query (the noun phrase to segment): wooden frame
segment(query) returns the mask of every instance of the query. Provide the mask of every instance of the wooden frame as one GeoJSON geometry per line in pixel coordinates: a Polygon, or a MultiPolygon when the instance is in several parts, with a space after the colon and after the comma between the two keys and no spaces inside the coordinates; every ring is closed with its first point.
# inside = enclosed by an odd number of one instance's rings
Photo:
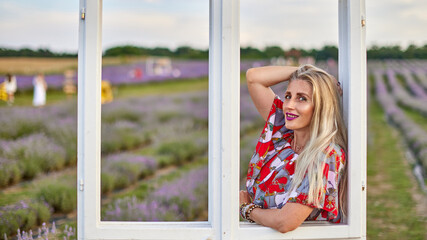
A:
{"type": "Polygon", "coordinates": [[[102,51],[101,46],[102,0],[80,0],[80,11],[78,85],[78,239],[258,239],[365,239],[366,233],[366,69],[365,28],[362,23],[365,19],[365,11],[364,0],[339,0],[339,73],[344,92],[344,110],[349,131],[349,157],[350,166],[349,217],[346,224],[305,223],[294,231],[283,234],[269,228],[247,223],[239,223],[238,213],[239,167],[238,163],[239,155],[239,112],[240,90],[239,0],[210,0],[209,97],[209,216],[208,222],[104,222],[100,220],[100,154],[101,62],[102,51]]]}

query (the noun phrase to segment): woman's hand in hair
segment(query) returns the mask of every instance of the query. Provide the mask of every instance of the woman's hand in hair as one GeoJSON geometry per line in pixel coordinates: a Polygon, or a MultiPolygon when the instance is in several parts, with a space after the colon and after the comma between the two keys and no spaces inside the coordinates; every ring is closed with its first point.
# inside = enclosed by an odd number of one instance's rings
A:
{"type": "Polygon", "coordinates": [[[284,81],[288,81],[291,76],[299,67],[287,66],[266,66],[264,67],[252,68],[247,71],[246,76],[248,88],[250,95],[255,106],[262,117],[266,120],[270,111],[271,106],[274,100],[275,94],[270,87],[284,81]]]}

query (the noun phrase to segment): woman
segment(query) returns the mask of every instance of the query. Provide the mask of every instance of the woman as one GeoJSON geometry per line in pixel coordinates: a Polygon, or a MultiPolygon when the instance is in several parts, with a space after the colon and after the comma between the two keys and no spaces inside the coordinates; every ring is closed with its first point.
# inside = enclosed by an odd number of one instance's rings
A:
{"type": "Polygon", "coordinates": [[[39,73],[33,80],[34,90],[33,97],[33,106],[40,107],[44,106],[46,102],[46,96],[47,84],[45,80],[44,76],[41,72],[40,75],[39,73]]]}
{"type": "Polygon", "coordinates": [[[14,93],[16,92],[17,88],[17,86],[16,77],[8,73],[6,76],[5,86],[5,90],[7,94],[8,104],[8,105],[12,105],[14,102],[14,93]]]}
{"type": "Polygon", "coordinates": [[[345,156],[347,143],[346,130],[340,110],[340,97],[342,93],[339,83],[329,74],[322,70],[311,65],[304,65],[300,67],[280,66],[272,66],[248,69],[246,76],[250,95],[257,109],[266,122],[255,151],[249,164],[246,187],[247,191],[240,191],[240,213],[242,217],[248,220],[277,230],[283,233],[296,229],[304,220],[326,220],[336,223],[340,222],[345,211],[346,202],[345,198],[347,189],[345,156]],[[283,102],[269,87],[288,79],[289,83],[283,102]]]}

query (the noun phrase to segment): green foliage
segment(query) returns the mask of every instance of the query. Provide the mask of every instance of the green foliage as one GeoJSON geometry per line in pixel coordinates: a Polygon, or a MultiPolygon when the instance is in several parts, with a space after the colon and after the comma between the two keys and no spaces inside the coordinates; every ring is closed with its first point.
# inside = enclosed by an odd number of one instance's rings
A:
{"type": "Polygon", "coordinates": [[[0,48],[0,57],[77,57],[77,53],[54,53],[47,49],[40,48],[36,50],[33,50],[28,48],[24,48],[17,50],[14,49],[0,48]]]}
{"type": "Polygon", "coordinates": [[[101,175],[101,190],[102,194],[105,194],[113,191],[115,183],[115,178],[114,176],[104,172],[102,172],[101,175]]]}
{"type": "Polygon", "coordinates": [[[427,59],[427,45],[417,47],[417,46],[413,45],[409,45],[405,50],[402,50],[400,46],[382,46],[384,47],[375,46],[371,47],[367,52],[367,55],[368,59],[427,59]]]}
{"type": "Polygon", "coordinates": [[[46,134],[52,138],[58,144],[64,149],[65,153],[65,165],[70,166],[75,166],[77,162],[77,125],[72,126],[71,124],[69,125],[49,124],[46,129],[46,134]]]}
{"type": "Polygon", "coordinates": [[[151,136],[149,132],[145,132],[139,125],[133,124],[128,122],[122,121],[121,123],[115,124],[103,124],[101,136],[102,136],[101,149],[102,154],[116,152],[120,150],[129,150],[142,145],[147,144],[151,142],[151,136]]]}
{"type": "Polygon", "coordinates": [[[65,152],[63,148],[57,145],[49,138],[42,134],[35,134],[9,143],[7,148],[3,150],[4,157],[17,161],[21,170],[22,176],[23,178],[30,179],[34,178],[40,171],[47,172],[55,170],[59,170],[63,168],[65,163],[65,152]]]}
{"type": "Polygon", "coordinates": [[[0,188],[2,188],[10,185],[19,182],[22,176],[18,163],[16,161],[4,159],[0,159],[0,188]]]}
{"type": "Polygon", "coordinates": [[[377,102],[370,104],[368,129],[370,137],[368,148],[367,171],[367,180],[369,184],[367,198],[367,239],[424,239],[426,232],[424,225],[425,219],[417,215],[417,211],[415,202],[412,197],[411,189],[415,183],[408,178],[406,171],[410,171],[409,167],[404,162],[402,146],[398,139],[399,135],[390,128],[384,118],[384,113],[377,102]]]}
{"type": "Polygon", "coordinates": [[[37,196],[48,203],[54,210],[54,212],[67,213],[72,212],[76,208],[77,204],[77,192],[75,187],[70,186],[60,183],[55,182],[55,183],[48,184],[40,188],[39,192],[38,192],[37,196]]]}
{"type": "MultiPolygon", "coordinates": [[[[191,141],[186,140],[188,141],[178,141],[163,143],[157,150],[157,154],[158,154],[163,157],[162,161],[163,161],[169,157],[172,161],[174,164],[181,165],[186,162],[192,160],[204,151],[204,149],[202,149],[196,145],[191,141]]],[[[162,163],[158,164],[162,165],[162,163]]]]}
{"type": "Polygon", "coordinates": [[[242,59],[263,59],[267,58],[266,54],[260,50],[259,49],[248,46],[249,47],[241,48],[240,49],[240,54],[242,59]]]}
{"type": "Polygon", "coordinates": [[[270,58],[284,56],[285,52],[281,47],[277,46],[269,46],[265,48],[264,53],[266,56],[266,57],[270,58]]]}
{"type": "Polygon", "coordinates": [[[185,114],[181,112],[174,112],[168,111],[166,112],[156,112],[156,114],[157,118],[160,123],[164,123],[169,121],[171,120],[175,120],[175,121],[181,117],[185,117],[185,114]]]}
{"type": "Polygon", "coordinates": [[[26,202],[22,201],[14,205],[11,205],[0,208],[0,233],[2,237],[4,234],[9,235],[13,235],[18,229],[26,231],[38,225],[49,220],[51,216],[51,210],[47,204],[40,202],[26,202]]]}
{"type": "MultiPolygon", "coordinates": [[[[195,49],[189,46],[183,46],[179,47],[174,51],[164,47],[156,47],[152,48],[128,45],[118,46],[107,49],[104,53],[104,57],[129,56],[161,56],[185,59],[208,59],[208,50],[195,49]]],[[[275,57],[292,55],[297,52],[299,56],[304,57],[311,56],[318,60],[325,60],[329,58],[338,59],[338,50],[336,46],[325,46],[321,49],[312,49],[292,48],[288,50],[284,50],[278,46],[268,46],[262,50],[249,46],[240,48],[241,54],[241,59],[265,59],[275,57]]],[[[368,59],[427,59],[427,44],[423,46],[418,46],[411,44],[404,50],[399,46],[372,46],[367,52],[368,59]]],[[[26,48],[16,50],[14,49],[0,48],[0,57],[77,57],[76,53],[56,53],[52,52],[48,49],[42,49],[34,50],[26,48]]]]}
{"type": "Polygon", "coordinates": [[[102,123],[113,123],[117,121],[122,120],[133,122],[137,122],[139,121],[141,117],[141,113],[140,113],[129,107],[123,107],[121,108],[116,108],[104,109],[103,108],[101,117],[102,123]]]}
{"type": "Polygon", "coordinates": [[[199,50],[188,46],[184,46],[178,47],[175,51],[171,51],[170,49],[162,47],[149,48],[133,46],[129,45],[119,46],[111,48],[106,50],[104,54],[105,57],[122,56],[165,56],[178,58],[189,59],[208,59],[208,50],[199,50]]]}
{"type": "MultiPolygon", "coordinates": [[[[19,117],[15,117],[12,119],[8,119],[5,121],[0,122],[1,126],[0,131],[0,138],[5,139],[15,139],[38,132],[45,130],[44,125],[42,118],[36,116],[29,118],[26,116],[19,117]]],[[[8,114],[5,111],[4,114],[8,114]]]]}

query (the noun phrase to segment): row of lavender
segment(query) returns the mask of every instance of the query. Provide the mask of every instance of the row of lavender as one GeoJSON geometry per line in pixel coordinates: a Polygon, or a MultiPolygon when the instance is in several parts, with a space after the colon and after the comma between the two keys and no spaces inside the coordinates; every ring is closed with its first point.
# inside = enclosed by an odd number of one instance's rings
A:
{"type": "MultiPolygon", "coordinates": [[[[169,66],[162,66],[156,67],[151,65],[144,61],[123,65],[114,65],[104,66],[102,69],[102,79],[110,81],[110,83],[114,85],[127,84],[136,84],[152,82],[158,82],[182,79],[188,79],[208,76],[208,61],[204,60],[173,60],[169,66]]],[[[60,89],[63,87],[65,76],[61,74],[53,74],[51,75],[46,75],[45,79],[49,87],[53,89],[60,89]]],[[[31,89],[33,86],[33,80],[34,76],[22,75],[16,75],[17,81],[18,89],[22,90],[31,89]]],[[[261,61],[243,61],[241,64],[241,71],[245,71],[249,68],[255,66],[261,66],[267,64],[267,61],[261,61]]],[[[74,83],[77,83],[77,76],[73,76],[74,83]]],[[[6,76],[0,76],[0,79],[4,79],[6,76]]]]}
{"type": "MultiPolygon", "coordinates": [[[[168,97],[148,97],[141,99],[134,99],[118,100],[110,104],[103,105],[102,114],[102,141],[101,146],[102,156],[102,188],[104,193],[124,188],[138,180],[154,173],[158,168],[174,164],[181,164],[207,152],[207,140],[200,139],[195,143],[189,142],[190,133],[207,131],[207,94],[187,94],[182,96],[168,97]],[[156,158],[146,157],[134,154],[120,152],[149,146],[156,158]],[[179,136],[184,140],[178,141],[179,136]]],[[[24,179],[31,180],[42,172],[51,172],[75,165],[76,143],[76,116],[75,102],[46,107],[42,109],[20,108],[4,108],[0,117],[0,123],[5,127],[0,129],[0,134],[2,147],[0,151],[1,160],[0,169],[0,177],[3,187],[16,183],[24,179]],[[69,163],[64,159],[70,159],[69,163]]],[[[25,209],[20,202],[1,207],[0,211],[2,228],[0,232],[11,234],[16,232],[17,226],[24,230],[49,218],[52,212],[66,213],[76,210],[75,181],[69,180],[65,183],[55,182],[42,187],[36,193],[36,203],[42,206],[46,206],[43,217],[34,222],[28,219],[38,219],[38,211],[22,216],[17,209],[25,209]]],[[[26,200],[23,205],[30,205],[26,200]]]]}
{"type": "Polygon", "coordinates": [[[377,98],[385,111],[387,119],[396,126],[400,130],[410,149],[414,152],[421,163],[425,171],[427,171],[427,132],[413,121],[412,119],[405,115],[404,111],[400,108],[399,104],[417,111],[422,115],[427,116],[426,99],[427,88],[423,85],[426,84],[427,64],[419,66],[419,62],[413,63],[404,61],[400,62],[396,61],[386,62],[386,66],[381,66],[377,64],[372,65],[372,70],[375,80],[375,88],[377,98]],[[387,77],[389,88],[384,80],[384,76],[387,77]],[[409,91],[414,95],[412,96],[407,92],[409,91]],[[403,84],[409,89],[406,90],[403,84]],[[397,74],[401,74],[398,79],[397,74]],[[413,74],[415,74],[415,79],[413,74]]]}

